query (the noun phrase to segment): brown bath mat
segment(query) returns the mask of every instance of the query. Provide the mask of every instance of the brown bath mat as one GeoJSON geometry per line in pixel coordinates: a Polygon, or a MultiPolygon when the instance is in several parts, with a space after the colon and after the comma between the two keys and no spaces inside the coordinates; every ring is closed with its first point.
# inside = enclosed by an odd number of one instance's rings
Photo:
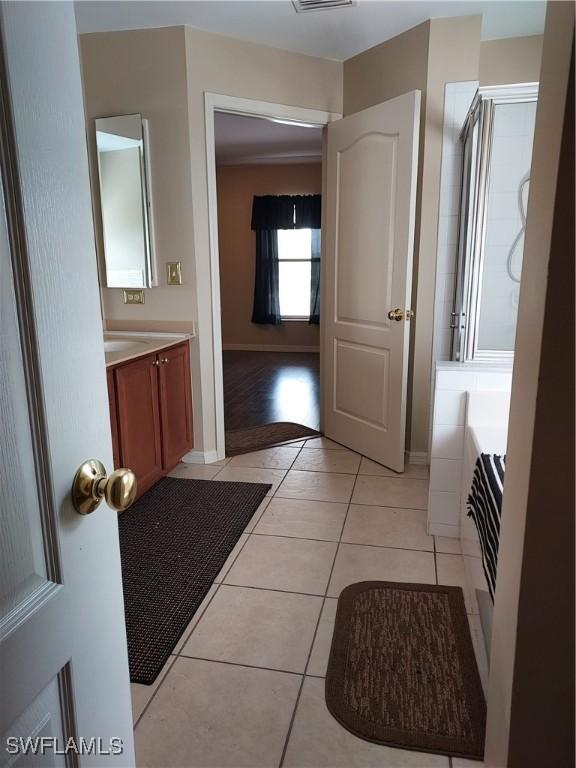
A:
{"type": "Polygon", "coordinates": [[[486,708],[470,635],[462,590],[458,587],[372,581],[366,581],[347,586],[340,594],[326,680],[326,702],[331,713],[344,727],[361,738],[389,746],[482,760],[483,756],[486,708]]]}
{"type": "Polygon", "coordinates": [[[278,422],[244,429],[226,431],[226,455],[231,456],[263,449],[275,446],[290,441],[320,436],[320,432],[303,425],[289,422],[278,422]]]}

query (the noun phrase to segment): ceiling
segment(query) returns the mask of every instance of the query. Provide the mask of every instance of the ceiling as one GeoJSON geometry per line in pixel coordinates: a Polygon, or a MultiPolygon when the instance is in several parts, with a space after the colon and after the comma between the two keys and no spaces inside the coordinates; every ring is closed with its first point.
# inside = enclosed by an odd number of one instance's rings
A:
{"type": "Polygon", "coordinates": [[[215,113],[215,131],[216,161],[218,165],[263,164],[280,164],[321,162],[322,138],[322,127],[303,127],[278,123],[265,119],[222,113],[215,113]]]}
{"type": "Polygon", "coordinates": [[[325,58],[344,60],[431,18],[479,14],[483,15],[482,38],[488,39],[539,34],[544,30],[545,1],[539,0],[359,0],[357,6],[299,14],[295,12],[291,0],[194,0],[190,1],[80,0],[75,3],[77,26],[80,33],[178,25],[187,25],[231,37],[325,58]]]}

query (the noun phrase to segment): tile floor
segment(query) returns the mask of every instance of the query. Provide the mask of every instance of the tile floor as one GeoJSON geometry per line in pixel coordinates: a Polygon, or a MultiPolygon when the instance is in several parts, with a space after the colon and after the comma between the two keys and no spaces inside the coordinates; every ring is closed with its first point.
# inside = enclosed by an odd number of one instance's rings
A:
{"type": "MultiPolygon", "coordinates": [[[[285,766],[297,768],[458,768],[469,763],[452,758],[384,747],[358,739],[339,725],[326,710],[323,688],[338,595],[347,584],[367,579],[464,585],[464,566],[457,541],[426,534],[427,468],[409,465],[403,477],[326,439],[317,439],[244,455],[206,466],[180,464],[172,473],[175,477],[265,482],[274,486],[255,514],[153,687],[132,684],[137,761],[138,768],[247,768],[285,766]]],[[[474,595],[465,593],[472,635],[484,684],[486,664],[474,595]]]]}

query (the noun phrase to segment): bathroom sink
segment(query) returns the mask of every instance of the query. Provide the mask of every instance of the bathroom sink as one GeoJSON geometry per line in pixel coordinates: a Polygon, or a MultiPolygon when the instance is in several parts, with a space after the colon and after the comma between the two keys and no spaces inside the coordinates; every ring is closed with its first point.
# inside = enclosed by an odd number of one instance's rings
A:
{"type": "Polygon", "coordinates": [[[104,342],[104,347],[105,353],[126,351],[128,350],[137,348],[147,342],[137,341],[139,340],[105,339],[104,342]]]}

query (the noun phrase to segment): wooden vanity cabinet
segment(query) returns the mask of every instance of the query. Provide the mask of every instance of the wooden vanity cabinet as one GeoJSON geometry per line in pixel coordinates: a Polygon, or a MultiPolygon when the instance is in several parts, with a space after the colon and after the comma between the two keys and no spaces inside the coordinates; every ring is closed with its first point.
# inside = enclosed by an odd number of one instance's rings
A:
{"type": "Polygon", "coordinates": [[[168,471],[178,464],[183,455],[190,450],[193,444],[192,425],[192,411],[189,350],[188,344],[182,344],[165,350],[158,357],[159,395],[161,430],[162,460],[164,470],[168,471]]]}
{"type": "Polygon", "coordinates": [[[112,391],[111,406],[112,435],[117,434],[117,445],[118,465],[132,469],[136,475],[138,483],[138,498],[179,462],[183,455],[193,447],[191,385],[188,343],[184,343],[118,365],[108,372],[113,378],[109,385],[112,391]]]}

